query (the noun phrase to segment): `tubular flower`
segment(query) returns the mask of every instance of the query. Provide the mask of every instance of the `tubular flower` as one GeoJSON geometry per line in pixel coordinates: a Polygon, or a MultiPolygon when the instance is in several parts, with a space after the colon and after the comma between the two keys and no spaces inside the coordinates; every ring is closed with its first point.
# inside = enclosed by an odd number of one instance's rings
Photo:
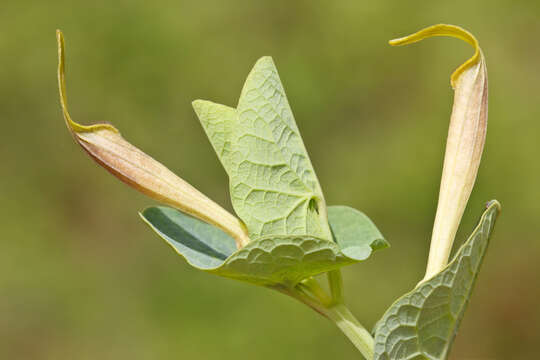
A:
{"type": "Polygon", "coordinates": [[[459,27],[451,25],[440,24],[426,28],[408,36],[390,41],[390,45],[403,45],[413,43],[432,36],[448,36],[458,38],[467,42],[473,46],[475,51],[474,55],[455,70],[451,77],[451,84],[455,92],[454,101],[449,128],[437,209],[432,236],[429,256],[425,279],[430,278],[442,270],[447,263],[458,227],[475,182],[485,141],[487,126],[488,92],[487,70],[483,54],[475,37],[467,31],[459,27]]]}
{"type": "Polygon", "coordinates": [[[72,120],[67,108],[66,89],[64,71],[64,39],[61,32],[57,30],[58,54],[58,79],[60,94],[60,100],[64,118],[67,126],[77,143],[100,165],[121,180],[149,197],[172,206],[188,214],[200,219],[221,229],[235,239],[238,248],[245,246],[249,241],[246,229],[241,221],[172,172],[166,167],[125,140],[116,128],[108,124],[98,124],[87,126],[81,125],[72,120]]]}

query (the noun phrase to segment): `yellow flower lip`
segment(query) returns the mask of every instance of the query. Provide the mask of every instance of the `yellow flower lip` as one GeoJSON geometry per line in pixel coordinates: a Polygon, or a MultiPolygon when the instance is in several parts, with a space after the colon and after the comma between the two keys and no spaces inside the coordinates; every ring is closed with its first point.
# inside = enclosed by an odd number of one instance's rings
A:
{"type": "Polygon", "coordinates": [[[462,73],[467,69],[480,61],[482,54],[477,39],[468,31],[458,26],[446,24],[436,24],[428,27],[407,36],[395,39],[389,41],[389,44],[393,46],[400,46],[414,43],[430,37],[439,36],[446,36],[460,39],[472,45],[475,50],[474,55],[458,67],[451,75],[451,82],[452,88],[456,89],[457,80],[462,73]]]}
{"type": "Polygon", "coordinates": [[[118,133],[119,131],[113,126],[109,124],[103,123],[91,125],[83,125],[73,121],[68,111],[66,90],[65,77],[65,43],[62,31],[57,29],[56,33],[58,48],[58,81],[60,98],[60,102],[66,124],[68,128],[71,132],[76,132],[80,133],[85,132],[91,132],[102,129],[109,130],[118,133]]]}

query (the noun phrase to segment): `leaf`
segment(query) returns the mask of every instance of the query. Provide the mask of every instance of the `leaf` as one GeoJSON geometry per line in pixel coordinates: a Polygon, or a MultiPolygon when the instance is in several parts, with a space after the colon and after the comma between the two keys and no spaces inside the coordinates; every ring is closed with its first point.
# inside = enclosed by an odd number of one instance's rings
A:
{"type": "Polygon", "coordinates": [[[251,239],[256,240],[269,235],[305,235],[330,240],[331,236],[327,222],[326,207],[321,189],[297,127],[274,64],[270,57],[264,57],[258,60],[246,81],[236,109],[202,100],[193,101],[193,106],[213,146],[229,177],[232,203],[237,214],[246,223],[251,239]]]}
{"type": "Polygon", "coordinates": [[[185,258],[195,268],[222,276],[265,286],[282,285],[288,287],[292,287],[305,278],[333,270],[366,259],[373,249],[378,249],[387,246],[386,242],[368,218],[359,211],[344,206],[330,207],[331,219],[343,215],[336,223],[331,223],[332,228],[338,229],[337,243],[323,239],[309,236],[271,235],[252,242],[237,251],[233,239],[221,230],[175,209],[164,207],[149,207],[140,214],[144,221],[179,254],[185,258]],[[343,233],[350,230],[354,236],[343,233]],[[339,248],[344,244],[345,249],[339,248]]]}
{"type": "Polygon", "coordinates": [[[389,245],[372,221],[363,213],[353,208],[346,206],[330,206],[328,209],[328,216],[331,229],[335,240],[345,255],[356,260],[366,260],[374,250],[379,250],[388,247],[389,245]]]}
{"type": "Polygon", "coordinates": [[[178,210],[166,207],[149,207],[140,213],[141,218],[180,255],[184,257],[189,264],[200,269],[212,269],[220,266],[232,254],[237,250],[234,239],[221,230],[207,223],[178,211],[178,210]]]}
{"type": "Polygon", "coordinates": [[[500,209],[500,204],[495,200],[489,203],[478,224],[470,237],[461,247],[452,261],[439,273],[430,279],[420,283],[416,288],[399,299],[388,309],[376,326],[375,343],[375,360],[424,359],[446,359],[475,284],[481,264],[486,252],[490,236],[500,209]]]}
{"type": "Polygon", "coordinates": [[[64,63],[64,37],[58,29],[57,33],[58,51],[58,80],[61,105],[65,122],[75,140],[96,162],[118,178],[135,189],[152,198],[172,206],[221,228],[235,238],[239,247],[249,241],[243,225],[238,219],[151,157],[125,140],[116,128],[108,124],[98,124],[87,126],[81,125],[72,120],[68,110],[67,102],[64,63]]]}
{"type": "Polygon", "coordinates": [[[322,239],[306,236],[274,236],[261,239],[250,243],[245,247],[239,250],[226,260],[225,264],[212,272],[222,276],[233,278],[259,285],[271,286],[280,284],[289,287],[293,287],[303,279],[345,266],[357,262],[343,254],[335,243],[322,239]]]}

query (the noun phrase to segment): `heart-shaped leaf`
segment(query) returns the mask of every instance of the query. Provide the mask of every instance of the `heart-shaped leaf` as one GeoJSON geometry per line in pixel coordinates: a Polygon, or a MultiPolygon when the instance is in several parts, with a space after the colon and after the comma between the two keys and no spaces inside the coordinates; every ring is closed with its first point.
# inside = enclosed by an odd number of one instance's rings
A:
{"type": "Polygon", "coordinates": [[[226,260],[222,266],[212,271],[219,275],[249,282],[254,284],[271,286],[280,284],[289,287],[293,287],[303,279],[339,268],[357,261],[344,255],[336,244],[327,240],[306,236],[274,236],[261,239],[250,243],[245,247],[239,250],[226,260]]]}
{"type": "Polygon", "coordinates": [[[274,63],[269,56],[259,59],[247,78],[236,109],[207,101],[199,100],[193,102],[193,106],[208,136],[230,179],[230,188],[232,204],[236,212],[246,225],[251,239],[255,240],[272,235],[303,235],[331,240],[326,213],[326,207],[321,189],[299,132],[274,63]]]}
{"type": "Polygon", "coordinates": [[[473,289],[483,259],[489,242],[489,238],[500,210],[500,204],[496,201],[491,201],[469,239],[463,244],[452,261],[439,273],[433,277],[419,284],[415,289],[398,299],[386,312],[376,326],[375,343],[375,360],[423,359],[446,359],[473,289]]]}
{"type": "Polygon", "coordinates": [[[184,257],[192,266],[211,273],[264,286],[281,285],[292,287],[305,278],[336,269],[366,259],[372,250],[387,246],[386,242],[368,218],[363,214],[351,208],[338,206],[330,208],[332,227],[337,235],[335,242],[310,236],[277,235],[264,237],[237,250],[234,239],[221,230],[198,219],[168,207],[149,207],[140,214],[144,221],[178,253],[184,257]]]}

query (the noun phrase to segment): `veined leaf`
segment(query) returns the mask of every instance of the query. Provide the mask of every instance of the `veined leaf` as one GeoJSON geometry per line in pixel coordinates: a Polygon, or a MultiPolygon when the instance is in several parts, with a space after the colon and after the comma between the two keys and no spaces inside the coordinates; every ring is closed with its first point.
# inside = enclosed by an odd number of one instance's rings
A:
{"type": "Polygon", "coordinates": [[[335,240],[345,255],[356,260],[364,260],[368,258],[373,251],[382,249],[388,247],[389,245],[372,221],[363,213],[353,208],[346,206],[329,206],[328,211],[329,222],[335,240]]]}
{"type": "Polygon", "coordinates": [[[280,284],[289,287],[293,287],[303,279],[339,268],[357,261],[344,255],[336,244],[327,240],[306,236],[270,236],[250,243],[235,253],[219,268],[211,271],[219,275],[245,281],[259,285],[271,286],[280,284]]]}
{"type": "Polygon", "coordinates": [[[500,204],[494,200],[489,203],[478,224],[470,237],[461,247],[452,261],[439,273],[433,277],[419,284],[416,288],[399,299],[389,308],[376,326],[375,343],[375,360],[426,359],[435,360],[446,359],[475,284],[480,267],[488,246],[490,236],[500,209],[500,204]]]}
{"type": "Polygon", "coordinates": [[[336,242],[310,236],[278,235],[267,236],[251,242],[241,249],[237,250],[233,239],[221,230],[175,209],[164,207],[149,207],[140,214],[144,221],[178,253],[182,256],[194,267],[214,274],[264,286],[282,285],[292,287],[305,278],[333,270],[366,259],[373,249],[378,249],[387,246],[386,242],[368,218],[358,211],[351,208],[339,206],[330,208],[330,224],[336,235],[336,242]]]}
{"type": "Polygon", "coordinates": [[[193,106],[230,179],[230,188],[233,207],[238,215],[248,227],[250,238],[255,240],[272,235],[305,235],[330,240],[331,236],[327,222],[326,206],[321,189],[303,143],[274,64],[270,57],[264,57],[258,60],[246,81],[236,109],[202,100],[194,101],[193,106]]]}

